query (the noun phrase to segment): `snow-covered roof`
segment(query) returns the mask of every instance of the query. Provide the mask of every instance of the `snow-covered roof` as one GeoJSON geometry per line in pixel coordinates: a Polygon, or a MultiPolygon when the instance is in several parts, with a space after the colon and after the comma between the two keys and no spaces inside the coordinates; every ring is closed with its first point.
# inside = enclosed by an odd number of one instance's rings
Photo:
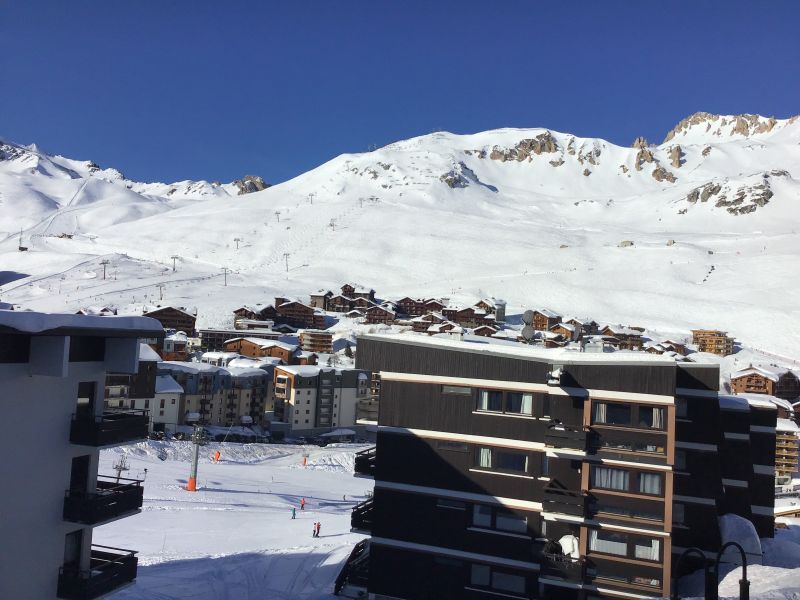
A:
{"type": "Polygon", "coordinates": [[[186,342],[188,337],[186,333],[182,331],[178,331],[165,337],[165,339],[173,341],[182,342],[186,342]]]}
{"type": "Polygon", "coordinates": [[[202,354],[202,359],[215,360],[223,359],[222,360],[232,359],[242,356],[235,352],[213,351],[209,351],[202,354]]]}
{"type": "Polygon", "coordinates": [[[167,305],[161,306],[149,306],[144,309],[145,316],[152,313],[167,309],[172,309],[176,311],[181,312],[191,317],[195,318],[197,314],[197,308],[192,308],[182,307],[167,305]]]}
{"type": "Polygon", "coordinates": [[[345,428],[339,428],[329,432],[321,434],[320,437],[332,437],[349,436],[353,436],[357,433],[353,430],[345,428]]]}
{"type": "Polygon", "coordinates": [[[793,408],[790,402],[774,396],[765,394],[747,393],[738,393],[737,396],[745,399],[754,406],[768,407],[770,404],[774,407],[779,407],[793,413],[793,408]]]}
{"type": "Polygon", "coordinates": [[[271,339],[267,339],[251,337],[243,337],[239,338],[234,338],[225,342],[226,343],[240,340],[244,340],[262,348],[278,347],[289,351],[293,351],[297,349],[297,344],[291,344],[271,339]]]}
{"type": "Polygon", "coordinates": [[[544,315],[545,317],[552,318],[557,318],[561,316],[560,314],[556,312],[546,308],[541,308],[543,309],[538,309],[534,310],[534,313],[538,313],[544,315]]]}
{"type": "Polygon", "coordinates": [[[514,343],[508,345],[491,337],[480,337],[481,343],[473,343],[432,336],[402,336],[376,333],[360,335],[359,339],[376,340],[420,346],[436,346],[484,354],[553,361],[557,361],[563,364],[578,363],[614,363],[675,365],[675,359],[659,355],[640,352],[584,353],[573,349],[561,348],[549,349],[514,343]]]}
{"type": "Polygon", "coordinates": [[[161,358],[156,351],[151,348],[148,344],[140,343],[139,362],[159,362],[161,358]]]}
{"type": "Polygon", "coordinates": [[[641,331],[620,325],[608,325],[601,329],[605,330],[607,329],[615,335],[642,336],[642,332],[641,331]]]}
{"type": "Polygon", "coordinates": [[[718,399],[720,408],[723,410],[749,412],[749,404],[746,398],[740,396],[728,395],[719,395],[718,399]]]}
{"type": "Polygon", "coordinates": [[[244,368],[260,368],[266,366],[272,366],[281,364],[281,359],[276,357],[265,357],[253,358],[241,356],[233,359],[228,363],[227,368],[237,367],[244,368]]]}
{"type": "Polygon", "coordinates": [[[149,317],[139,316],[98,316],[20,311],[0,310],[0,328],[5,328],[24,333],[40,333],[66,329],[73,330],[99,330],[110,335],[114,333],[121,334],[132,337],[163,337],[163,328],[160,322],[149,317]]]}
{"type": "Polygon", "coordinates": [[[156,377],[155,394],[166,394],[171,393],[182,394],[184,391],[183,387],[178,384],[172,376],[168,375],[157,375],[156,377]]]}
{"type": "Polygon", "coordinates": [[[769,370],[751,365],[749,367],[737,371],[731,374],[731,380],[750,375],[758,375],[770,380],[777,382],[779,378],[777,374],[769,370]]]}
{"type": "Polygon", "coordinates": [[[159,363],[159,368],[171,371],[179,371],[196,374],[201,372],[216,373],[223,373],[225,372],[223,368],[205,363],[184,361],[163,361],[159,363]]]}
{"type": "Polygon", "coordinates": [[[793,421],[789,419],[783,418],[777,418],[776,429],[777,431],[793,433],[800,434],[800,427],[793,421]]]}
{"type": "Polygon", "coordinates": [[[558,327],[560,327],[567,330],[571,332],[575,332],[576,328],[576,326],[572,324],[564,322],[560,322],[560,323],[555,324],[551,329],[558,327]]]}
{"type": "Polygon", "coordinates": [[[262,369],[251,367],[235,367],[230,366],[223,368],[234,378],[266,377],[266,373],[262,369]]]}
{"type": "Polygon", "coordinates": [[[297,376],[306,377],[316,377],[322,369],[322,367],[315,365],[283,365],[275,367],[277,369],[297,376]]]}

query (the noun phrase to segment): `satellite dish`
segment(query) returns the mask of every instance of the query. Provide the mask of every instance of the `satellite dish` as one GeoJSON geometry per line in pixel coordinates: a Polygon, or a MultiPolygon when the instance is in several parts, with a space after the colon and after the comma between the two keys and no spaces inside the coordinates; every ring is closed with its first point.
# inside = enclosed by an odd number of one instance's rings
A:
{"type": "Polygon", "coordinates": [[[535,333],[535,329],[530,325],[526,325],[522,328],[521,333],[522,337],[527,341],[533,340],[535,333]]]}
{"type": "Polygon", "coordinates": [[[523,313],[522,317],[522,321],[527,325],[532,325],[534,320],[534,312],[531,310],[527,310],[523,313]]]}

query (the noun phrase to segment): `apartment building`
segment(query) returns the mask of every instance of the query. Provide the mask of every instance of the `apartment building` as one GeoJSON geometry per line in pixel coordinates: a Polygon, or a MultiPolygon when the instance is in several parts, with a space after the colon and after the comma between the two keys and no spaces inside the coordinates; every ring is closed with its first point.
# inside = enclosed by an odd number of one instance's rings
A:
{"type": "Polygon", "coordinates": [[[17,600],[92,599],[119,589],[135,580],[137,569],[136,552],[92,544],[93,527],[139,512],[142,502],[142,481],[111,478],[98,472],[99,448],[139,441],[147,436],[147,415],[138,411],[104,409],[104,392],[107,372],[134,374],[139,370],[140,339],[163,336],[162,326],[153,319],[138,317],[63,315],[0,310],[0,379],[3,391],[1,401],[5,422],[14,424],[4,430],[5,441],[13,450],[0,464],[0,479],[3,483],[0,525],[0,598],[17,600]]]}
{"type": "Polygon", "coordinates": [[[274,414],[277,421],[287,424],[287,429],[294,434],[308,435],[326,432],[337,427],[351,427],[356,425],[358,403],[369,397],[369,375],[365,372],[352,369],[337,369],[308,365],[296,366],[276,366],[274,373],[274,414]]]}
{"type": "Polygon", "coordinates": [[[323,330],[306,329],[300,330],[299,334],[300,344],[303,350],[310,353],[325,353],[329,354],[333,353],[333,335],[331,331],[323,330]]]}
{"type": "Polygon", "coordinates": [[[775,461],[776,483],[788,483],[796,472],[798,472],[798,458],[800,455],[800,429],[796,423],[790,419],[778,418],[776,426],[776,454],[775,461]]]}
{"type": "Polygon", "coordinates": [[[199,414],[201,424],[224,425],[223,407],[225,379],[227,375],[225,369],[204,363],[163,361],[158,364],[158,375],[170,375],[184,391],[181,400],[178,424],[184,424],[187,414],[199,414]]]}
{"type": "Polygon", "coordinates": [[[693,338],[692,343],[698,347],[698,351],[712,353],[722,356],[726,356],[733,353],[734,338],[727,336],[727,332],[715,330],[707,330],[700,329],[691,331],[693,338]]]}
{"type": "Polygon", "coordinates": [[[686,547],[699,547],[711,557],[720,545],[717,515],[732,511],[752,520],[760,536],[772,536],[775,411],[757,403],[721,400],[718,395],[718,365],[686,363],[652,354],[598,354],[412,336],[367,335],[360,337],[357,367],[371,373],[379,394],[376,447],[356,457],[356,473],[375,478],[374,497],[353,508],[352,529],[372,535],[368,543],[355,548],[336,585],[357,587],[376,598],[576,598],[595,597],[647,599],[669,596],[673,561],[686,547]]]}
{"type": "MultiPolygon", "coordinates": [[[[238,329],[200,329],[199,333],[201,341],[201,347],[207,351],[223,351],[225,342],[234,338],[240,338],[242,335],[242,331],[238,329]]],[[[287,341],[283,333],[269,329],[247,329],[247,336],[251,338],[279,340],[287,341]]]]}
{"type": "Polygon", "coordinates": [[[147,309],[144,312],[144,316],[156,319],[160,322],[165,330],[181,331],[190,336],[194,335],[197,316],[196,309],[190,309],[183,307],[178,307],[167,306],[147,309]]]}

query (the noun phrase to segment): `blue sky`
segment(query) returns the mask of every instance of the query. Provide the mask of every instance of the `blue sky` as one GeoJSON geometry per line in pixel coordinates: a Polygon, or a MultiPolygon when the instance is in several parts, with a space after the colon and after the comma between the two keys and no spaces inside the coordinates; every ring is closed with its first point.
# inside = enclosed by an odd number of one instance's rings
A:
{"type": "Polygon", "coordinates": [[[295,1],[242,2],[143,0],[133,2],[0,0],[0,137],[23,143],[36,142],[47,151],[115,167],[136,180],[202,179],[229,181],[246,173],[259,174],[272,183],[288,179],[343,152],[354,152],[439,129],[465,133],[506,126],[545,127],[629,145],[638,134],[658,143],[678,120],[698,110],[720,113],[754,112],[783,118],[800,112],[800,2],[565,2],[389,1],[295,1]]]}

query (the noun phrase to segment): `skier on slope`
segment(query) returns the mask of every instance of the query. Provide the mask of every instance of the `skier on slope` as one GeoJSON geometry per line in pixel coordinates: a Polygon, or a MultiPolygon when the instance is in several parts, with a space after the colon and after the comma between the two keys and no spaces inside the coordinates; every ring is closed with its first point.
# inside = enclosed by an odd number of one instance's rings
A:
{"type": "Polygon", "coordinates": [[[315,537],[319,538],[320,530],[321,526],[321,522],[318,521],[315,526],[315,537]]]}
{"type": "Polygon", "coordinates": [[[300,507],[302,512],[304,510],[306,502],[305,498],[301,498],[300,507]]]}
{"type": "Polygon", "coordinates": [[[316,534],[317,526],[317,522],[314,522],[312,525],[312,537],[317,537],[316,534]]]}
{"type": "Polygon", "coordinates": [[[296,519],[296,508],[292,506],[291,519],[296,519]]]}

